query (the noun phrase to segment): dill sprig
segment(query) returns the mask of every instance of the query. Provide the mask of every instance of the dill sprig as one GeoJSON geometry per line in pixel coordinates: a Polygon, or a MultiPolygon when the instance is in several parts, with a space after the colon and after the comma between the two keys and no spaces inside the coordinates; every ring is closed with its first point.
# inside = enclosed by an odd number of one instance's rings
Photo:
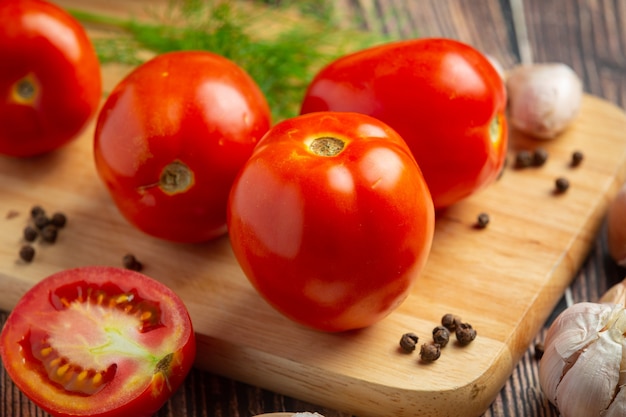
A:
{"type": "Polygon", "coordinates": [[[102,64],[114,62],[130,65],[138,65],[146,60],[146,53],[157,54],[181,50],[207,50],[231,59],[249,73],[264,93],[270,105],[275,122],[297,115],[306,87],[316,72],[324,65],[340,55],[388,40],[380,35],[375,35],[348,28],[339,29],[338,25],[333,19],[332,1],[311,0],[307,1],[280,1],[277,5],[260,7],[258,3],[222,0],[186,0],[170,2],[165,9],[150,11],[150,19],[120,18],[93,14],[76,10],[71,11],[80,21],[121,29],[115,35],[94,39],[94,44],[102,64]]]}

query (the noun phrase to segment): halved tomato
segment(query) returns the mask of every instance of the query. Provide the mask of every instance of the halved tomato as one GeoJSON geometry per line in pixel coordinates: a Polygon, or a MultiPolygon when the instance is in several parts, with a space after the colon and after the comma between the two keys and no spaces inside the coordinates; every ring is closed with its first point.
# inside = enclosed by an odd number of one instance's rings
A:
{"type": "Polygon", "coordinates": [[[190,370],[195,357],[195,338],[188,312],[181,299],[165,285],[140,273],[120,268],[90,266],[62,271],[45,278],[25,294],[11,313],[0,335],[0,354],[6,370],[19,389],[35,403],[53,416],[151,417],[167,400],[180,385],[190,370]]]}

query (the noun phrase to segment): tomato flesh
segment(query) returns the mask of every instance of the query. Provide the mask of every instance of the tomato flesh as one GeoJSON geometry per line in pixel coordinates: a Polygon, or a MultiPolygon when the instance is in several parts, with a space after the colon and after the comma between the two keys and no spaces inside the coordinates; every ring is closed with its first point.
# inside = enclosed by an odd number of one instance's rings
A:
{"type": "Polygon", "coordinates": [[[60,272],[45,279],[31,289],[18,303],[7,321],[0,337],[0,352],[5,368],[18,387],[39,406],[54,416],[150,416],[157,411],[182,382],[192,366],[195,355],[195,340],[189,316],[181,300],[164,285],[141,274],[117,268],[101,267],[85,267],[60,272]]]}
{"type": "Polygon", "coordinates": [[[353,113],[320,112],[301,116],[278,123],[262,139],[234,182],[229,201],[229,232],[233,251],[247,277],[260,294],[277,310],[297,322],[318,330],[335,332],[370,326],[390,314],[406,297],[425,264],[430,250],[434,227],[434,209],[427,187],[416,163],[404,141],[384,123],[365,115],[353,113]]]}

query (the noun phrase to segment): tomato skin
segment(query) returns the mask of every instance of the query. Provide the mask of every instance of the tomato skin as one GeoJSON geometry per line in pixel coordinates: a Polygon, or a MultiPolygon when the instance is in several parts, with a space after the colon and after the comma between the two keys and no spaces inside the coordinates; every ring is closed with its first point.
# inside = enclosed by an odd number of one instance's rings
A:
{"type": "Polygon", "coordinates": [[[0,55],[2,59],[0,63],[0,154],[16,157],[29,157],[53,151],[76,138],[95,114],[100,103],[101,93],[101,76],[99,62],[92,44],[81,24],[65,11],[57,6],[41,0],[0,1],[0,55]],[[16,89],[20,80],[25,81],[27,91],[26,96],[19,96],[16,89]]]}
{"type": "Polygon", "coordinates": [[[130,223],[147,234],[167,240],[191,243],[209,240],[224,234],[226,230],[226,206],[230,186],[237,172],[250,155],[255,145],[271,125],[270,109],[261,91],[251,78],[233,62],[211,52],[186,51],[163,54],[141,65],[118,84],[106,101],[97,120],[94,149],[96,167],[118,208],[130,223]],[[163,171],[173,163],[183,163],[194,177],[191,186],[184,191],[169,194],[160,184],[163,171]]]}
{"type": "MultiPolygon", "coordinates": [[[[166,286],[142,274],[125,269],[110,267],[88,266],[58,272],[40,281],[23,296],[10,314],[0,335],[0,353],[5,369],[18,388],[36,404],[54,417],[86,416],[101,417],[151,417],[183,382],[195,359],[196,345],[191,321],[183,302],[166,286]],[[64,375],[77,377],[81,369],[93,369],[94,364],[113,360],[114,375],[100,390],[93,394],[70,392],[56,381],[52,383],[43,363],[52,366],[50,361],[46,362],[46,355],[57,355],[72,366],[64,375]],[[104,333],[103,314],[90,313],[98,309],[127,316],[126,320],[115,324],[115,318],[106,323],[115,327],[112,333],[133,334],[131,342],[140,346],[140,351],[155,358],[116,352],[95,353],[106,350],[107,343],[89,345],[91,350],[75,348],[76,343],[83,344],[84,340],[97,340],[104,333]],[[123,306],[115,307],[115,297],[106,298],[104,303],[96,303],[95,291],[113,288],[134,294],[136,302],[131,301],[123,306]],[[146,331],[140,331],[121,325],[140,322],[139,313],[121,313],[121,308],[131,304],[140,312],[148,310],[156,314],[153,325],[146,331]],[[54,351],[43,355],[45,348],[38,349],[43,339],[32,335],[45,335],[54,351]],[[61,308],[57,301],[65,296],[73,301],[69,307],[61,308]],[[95,359],[84,358],[80,356],[91,356],[95,359]],[[38,354],[44,358],[37,359],[38,354]],[[165,359],[155,363],[160,358],[165,359]]],[[[87,381],[94,377],[90,374],[87,381]]]]}
{"type": "Polygon", "coordinates": [[[229,201],[228,226],[233,251],[245,274],[256,289],[272,306],[292,320],[321,331],[335,332],[366,327],[384,318],[404,300],[426,262],[431,246],[434,227],[434,210],[431,198],[418,166],[405,143],[393,130],[378,120],[362,114],[322,112],[295,117],[278,123],[262,139],[234,182],[229,201]],[[332,137],[344,142],[344,149],[335,156],[317,156],[310,148],[315,138],[332,137]]]}
{"type": "Polygon", "coordinates": [[[429,186],[436,209],[445,208],[471,195],[495,181],[503,166],[506,156],[508,129],[505,113],[507,99],[505,86],[500,76],[486,57],[472,47],[451,39],[423,38],[388,43],[339,58],[322,69],[309,85],[301,107],[301,113],[320,111],[337,111],[360,112],[380,119],[397,131],[409,145],[429,186]]]}

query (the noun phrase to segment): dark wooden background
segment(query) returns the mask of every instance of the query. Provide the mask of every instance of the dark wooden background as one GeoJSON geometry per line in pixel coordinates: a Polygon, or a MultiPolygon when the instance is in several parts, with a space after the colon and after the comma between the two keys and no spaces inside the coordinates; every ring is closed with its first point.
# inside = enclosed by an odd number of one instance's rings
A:
{"type": "MultiPolygon", "coordinates": [[[[339,0],[339,4],[366,30],[376,31],[403,38],[438,36],[455,38],[472,45],[499,60],[505,69],[523,61],[562,62],[571,66],[583,80],[586,92],[606,99],[623,108],[626,104],[626,0],[524,0],[522,8],[525,24],[524,28],[513,26],[519,14],[513,13],[518,3],[514,0],[339,0]]],[[[194,369],[184,385],[157,415],[157,417],[247,417],[265,412],[280,411],[316,411],[328,417],[347,417],[351,415],[304,402],[194,369]]],[[[537,362],[533,343],[514,371],[511,377],[484,417],[555,417],[559,414],[548,404],[539,387],[537,362]]],[[[606,226],[603,227],[587,260],[573,281],[571,291],[573,301],[596,300],[610,286],[626,276],[625,271],[614,264],[607,255],[606,226]]],[[[0,417],[48,417],[16,389],[0,367],[0,417]]],[[[535,343],[543,341],[545,331],[537,335],[535,343]]],[[[0,312],[0,325],[6,318],[6,313],[0,312]]]]}

